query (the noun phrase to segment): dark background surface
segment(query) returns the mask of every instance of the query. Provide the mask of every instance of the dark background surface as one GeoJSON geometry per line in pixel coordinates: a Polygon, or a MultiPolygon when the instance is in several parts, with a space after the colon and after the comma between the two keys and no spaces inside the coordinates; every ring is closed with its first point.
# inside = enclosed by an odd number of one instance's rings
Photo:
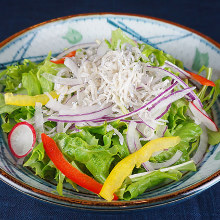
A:
{"type": "MultiPolygon", "coordinates": [[[[169,0],[171,1],[162,0],[152,1],[144,0],[128,1],[112,0],[113,1],[83,0],[78,1],[74,0],[56,1],[46,0],[34,1],[22,0],[18,1],[14,0],[0,0],[0,42],[15,33],[28,27],[47,20],[63,16],[82,13],[103,12],[117,12],[141,14],[169,20],[194,29],[210,37],[215,41],[220,42],[220,32],[219,28],[220,16],[220,1],[188,0],[169,0]]],[[[0,219],[86,219],[156,219],[220,219],[220,185],[219,183],[209,189],[194,197],[176,204],[159,208],[149,209],[140,211],[112,213],[102,213],[82,211],[57,206],[37,200],[21,193],[4,183],[0,181],[0,219]]]]}

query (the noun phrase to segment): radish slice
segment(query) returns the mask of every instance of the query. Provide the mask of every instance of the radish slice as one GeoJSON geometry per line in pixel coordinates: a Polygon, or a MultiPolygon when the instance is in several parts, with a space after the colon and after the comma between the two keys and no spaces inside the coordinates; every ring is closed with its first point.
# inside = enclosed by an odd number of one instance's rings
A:
{"type": "Polygon", "coordinates": [[[192,113],[196,118],[199,122],[203,123],[206,127],[212,131],[218,131],[218,129],[215,123],[206,115],[192,102],[190,102],[189,105],[189,107],[192,113]]]}
{"type": "Polygon", "coordinates": [[[12,153],[15,157],[20,158],[24,157],[29,154],[32,150],[35,144],[36,140],[36,133],[34,127],[30,124],[26,122],[22,122],[18,123],[13,127],[8,136],[8,141],[9,147],[12,153]]]}

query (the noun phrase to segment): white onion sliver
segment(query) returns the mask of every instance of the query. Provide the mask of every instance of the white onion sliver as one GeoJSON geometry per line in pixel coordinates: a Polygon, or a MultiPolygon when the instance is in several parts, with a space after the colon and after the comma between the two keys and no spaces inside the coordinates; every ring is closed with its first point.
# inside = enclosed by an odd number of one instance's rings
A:
{"type": "Polygon", "coordinates": [[[63,132],[66,133],[66,132],[72,125],[72,123],[67,123],[67,125],[63,128],[63,132]]]}
{"type": "Polygon", "coordinates": [[[63,133],[64,131],[64,123],[62,122],[57,122],[57,133],[63,133]]]}
{"type": "MultiPolygon", "coordinates": [[[[166,75],[164,76],[169,76],[179,83],[182,87],[183,85],[183,88],[189,88],[189,87],[182,79],[170,72],[159,67],[148,66],[145,68],[149,71],[153,71],[155,72],[156,70],[157,74],[166,75]]],[[[196,99],[198,103],[201,107],[202,108],[203,106],[200,100],[197,96],[192,90],[189,94],[195,99],[196,99]]]]}
{"type": "Polygon", "coordinates": [[[206,152],[208,144],[208,136],[206,128],[203,124],[201,124],[202,132],[202,134],[200,136],[200,140],[199,145],[196,152],[192,158],[192,159],[196,164],[200,162],[201,161],[203,157],[206,152]]]}
{"type": "Polygon", "coordinates": [[[174,64],[166,60],[165,62],[166,66],[171,68],[173,71],[178,72],[182,75],[180,76],[188,77],[186,78],[191,78],[190,74],[180,68],[174,64]]]}
{"type": "Polygon", "coordinates": [[[154,168],[149,161],[142,163],[143,167],[147,170],[145,171],[154,171],[155,169],[154,168]]]}
{"type": "Polygon", "coordinates": [[[69,53],[73,51],[75,51],[79,49],[91,47],[95,46],[98,44],[95,42],[90,42],[92,43],[87,43],[75,45],[69,48],[61,53],[54,59],[52,60],[57,60],[63,57],[69,53]]]}
{"type": "Polygon", "coordinates": [[[161,125],[161,127],[160,125],[156,131],[156,135],[159,137],[163,137],[165,132],[166,132],[166,131],[168,127],[167,125],[161,125]]]}
{"type": "MultiPolygon", "coordinates": [[[[185,166],[191,163],[195,163],[191,160],[189,161],[188,161],[184,163],[169,167],[160,169],[161,172],[166,172],[170,170],[177,169],[181,167],[185,166]]],[[[137,177],[141,177],[151,173],[154,171],[147,171],[149,172],[144,172],[136,174],[130,175],[129,178],[132,179],[137,177]]]]}
{"type": "Polygon", "coordinates": [[[73,108],[60,109],[59,111],[59,115],[62,116],[77,116],[89,114],[93,114],[94,113],[103,111],[108,109],[109,114],[113,113],[112,112],[111,108],[112,104],[110,103],[108,104],[103,107],[102,107],[99,105],[87,106],[73,108]]]}
{"type": "Polygon", "coordinates": [[[132,121],[131,121],[128,126],[128,128],[126,138],[128,148],[131,154],[132,153],[133,153],[139,149],[136,149],[134,137],[134,135],[136,131],[136,126],[137,126],[136,122],[132,121]]]}
{"type": "Polygon", "coordinates": [[[44,120],[42,109],[42,103],[36,102],[35,107],[34,119],[35,123],[35,129],[37,133],[37,138],[40,143],[41,141],[41,136],[40,136],[42,132],[43,134],[44,130],[44,126],[43,128],[44,120]]]}
{"type": "Polygon", "coordinates": [[[64,78],[59,76],[55,76],[51,74],[44,72],[42,75],[43,77],[49,81],[51,81],[51,82],[63,85],[69,85],[73,86],[81,84],[82,82],[81,80],[74,78],[76,79],[72,78],[64,78]]]}
{"type": "MultiPolygon", "coordinates": [[[[72,59],[67,57],[66,59],[65,57],[64,65],[69,68],[74,75],[80,80],[81,79],[78,73],[79,69],[77,65],[72,59]]],[[[83,81],[79,82],[82,83],[82,82],[83,81]]]]}
{"type": "Polygon", "coordinates": [[[58,111],[59,112],[61,110],[66,110],[64,109],[69,110],[70,108],[70,107],[61,103],[54,99],[48,94],[46,95],[48,95],[50,99],[45,106],[50,109],[54,111],[58,111]]]}
{"type": "Polygon", "coordinates": [[[101,57],[105,55],[108,50],[109,52],[109,48],[105,41],[102,41],[102,42],[97,49],[97,55],[101,57]]]}
{"type": "Polygon", "coordinates": [[[52,121],[69,122],[80,122],[92,121],[100,119],[105,120],[101,118],[107,115],[110,115],[112,113],[112,109],[110,107],[106,108],[105,108],[99,111],[94,112],[90,113],[81,114],[68,116],[68,115],[57,116],[53,115],[48,118],[48,120],[52,121]]]}
{"type": "Polygon", "coordinates": [[[122,134],[116,129],[112,126],[111,125],[107,125],[107,131],[108,131],[114,130],[114,132],[117,136],[118,134],[119,140],[119,142],[122,146],[124,142],[124,138],[122,134]]]}
{"type": "Polygon", "coordinates": [[[149,163],[153,168],[155,170],[159,169],[163,167],[168,167],[172,165],[179,160],[182,155],[182,151],[178,150],[177,151],[172,158],[164,162],[160,163],[153,163],[149,162],[149,163]]]}
{"type": "Polygon", "coordinates": [[[181,90],[179,90],[167,96],[162,98],[149,109],[149,111],[154,110],[152,111],[156,112],[160,109],[168,106],[173,102],[174,102],[180,99],[190,92],[194,89],[196,88],[194,87],[190,88],[188,88],[181,90]]]}

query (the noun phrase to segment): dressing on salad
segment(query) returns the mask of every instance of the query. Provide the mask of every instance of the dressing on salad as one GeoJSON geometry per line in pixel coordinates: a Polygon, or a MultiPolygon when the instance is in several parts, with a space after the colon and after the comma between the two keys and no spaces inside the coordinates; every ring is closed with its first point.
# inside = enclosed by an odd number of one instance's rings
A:
{"type": "MultiPolygon", "coordinates": [[[[36,143],[31,153],[25,157],[24,166],[32,169],[34,173],[42,178],[56,181],[58,194],[63,196],[63,184],[70,184],[76,190],[80,190],[78,185],[100,195],[108,201],[118,198],[128,200],[132,199],[167,180],[174,181],[180,180],[185,171],[196,171],[196,166],[202,159],[209,144],[216,144],[220,142],[220,134],[217,127],[210,117],[212,106],[215,102],[220,92],[220,79],[215,82],[211,81],[212,69],[208,67],[202,67],[198,74],[185,71],[182,62],[165,53],[146,44],[137,43],[124,34],[119,28],[112,32],[111,43],[107,40],[73,46],[51,60],[51,54],[41,63],[37,64],[25,59],[22,64],[10,66],[0,73],[1,82],[4,86],[4,94],[0,94],[0,112],[2,120],[2,128],[5,133],[11,132],[9,137],[16,139],[16,134],[12,135],[14,125],[18,131],[20,121],[27,123],[27,128],[33,125],[36,133],[36,143]],[[206,78],[199,75],[202,71],[206,72],[206,78]],[[193,85],[201,84],[200,89],[193,85]],[[51,153],[50,146],[56,153],[51,153]]],[[[10,149],[19,147],[10,140],[10,149]]],[[[34,143],[23,140],[32,147],[34,143]]],[[[28,138],[24,135],[18,138],[28,138]]]]}

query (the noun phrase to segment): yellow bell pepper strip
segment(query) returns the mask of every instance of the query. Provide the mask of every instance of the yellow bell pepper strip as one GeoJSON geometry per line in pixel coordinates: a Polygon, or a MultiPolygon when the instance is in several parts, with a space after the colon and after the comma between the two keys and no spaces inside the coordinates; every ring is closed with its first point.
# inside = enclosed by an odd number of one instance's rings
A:
{"type": "MultiPolygon", "coordinates": [[[[15,95],[11,93],[6,93],[5,95],[4,93],[5,103],[5,104],[9,105],[26,106],[35,106],[35,103],[38,102],[42,103],[42,105],[44,105],[49,101],[49,97],[45,94],[35,95],[37,96],[21,95],[15,95]]],[[[53,91],[49,93],[53,98],[57,98],[60,96],[55,92],[53,91]]]]}
{"type": "Polygon", "coordinates": [[[178,137],[164,137],[160,138],[150,141],[143,146],[142,148],[126,157],[117,164],[110,173],[105,182],[99,194],[102,197],[108,201],[112,201],[114,192],[116,192],[121,186],[126,177],[130,175],[135,166],[140,167],[142,163],[148,161],[152,154],[155,152],[166,149],[170,147],[172,147],[176,145],[180,142],[180,137],[176,136],[178,137]]]}

